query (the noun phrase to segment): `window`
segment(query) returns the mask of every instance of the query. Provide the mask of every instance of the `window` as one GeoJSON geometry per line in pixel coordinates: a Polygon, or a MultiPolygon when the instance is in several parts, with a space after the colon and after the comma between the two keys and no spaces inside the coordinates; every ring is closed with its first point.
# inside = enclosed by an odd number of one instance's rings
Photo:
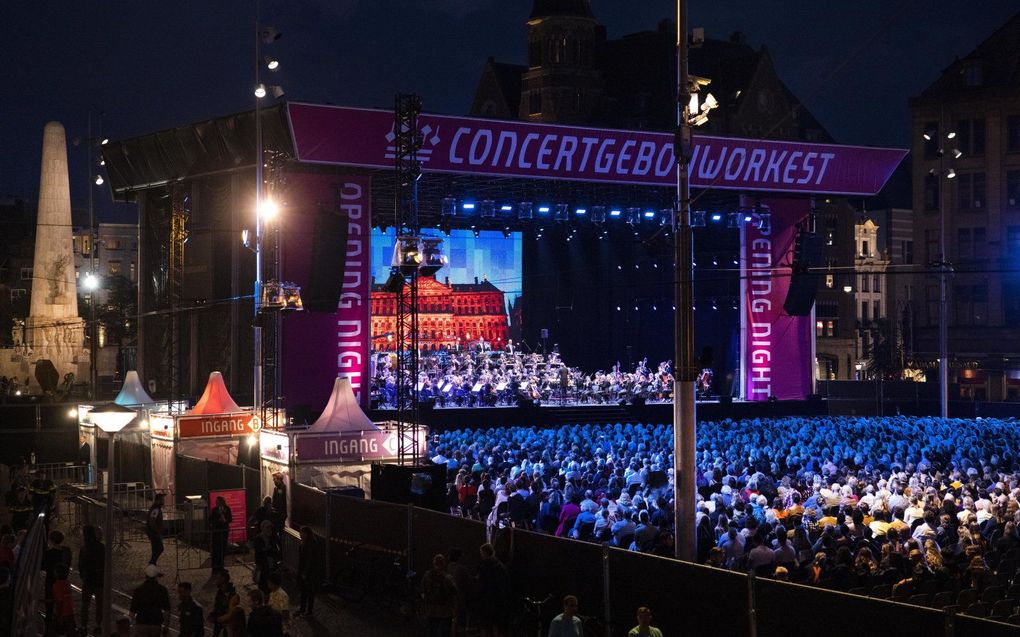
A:
{"type": "Polygon", "coordinates": [[[542,104],[541,93],[536,91],[532,91],[529,96],[529,112],[532,114],[540,114],[542,111],[542,104]]]}
{"type": "Polygon", "coordinates": [[[879,300],[875,300],[872,304],[872,313],[873,319],[877,321],[882,317],[881,308],[881,304],[879,300]]]}
{"type": "Polygon", "coordinates": [[[816,315],[823,318],[838,317],[839,313],[838,308],[838,303],[833,301],[818,301],[816,305],[816,315]]]}
{"type": "Polygon", "coordinates": [[[1016,170],[1009,170],[1006,174],[1006,203],[1008,208],[1020,208],[1020,171],[1016,170]]]}
{"type": "Polygon", "coordinates": [[[901,243],[901,255],[902,263],[907,264],[913,264],[914,260],[913,247],[913,240],[903,240],[901,243]]]}
{"type": "Polygon", "coordinates": [[[826,320],[826,337],[836,337],[836,328],[837,320],[826,320]]]}
{"type": "Polygon", "coordinates": [[[930,121],[925,123],[924,132],[930,139],[924,140],[924,156],[929,159],[938,157],[939,141],[939,123],[935,121],[930,121]]]}
{"type": "Polygon", "coordinates": [[[958,206],[960,210],[979,210],[984,209],[986,205],[985,188],[985,173],[958,174],[957,179],[958,206]]]}
{"type": "Polygon", "coordinates": [[[988,288],[986,284],[978,284],[976,285],[957,285],[953,287],[954,298],[952,305],[955,311],[955,321],[957,325],[966,326],[986,325],[988,317],[988,288]]]}
{"type": "Polygon", "coordinates": [[[925,239],[926,259],[928,263],[937,263],[940,259],[940,251],[939,247],[940,243],[938,230],[934,229],[925,229],[925,239]]]}
{"type": "Polygon", "coordinates": [[[825,280],[825,284],[826,288],[832,289],[834,286],[834,275],[830,274],[827,274],[825,280]]]}
{"type": "Polygon", "coordinates": [[[929,211],[933,211],[939,209],[940,197],[940,181],[937,175],[927,174],[924,180],[924,208],[929,211]]]}
{"type": "Polygon", "coordinates": [[[1020,226],[1012,225],[1006,227],[1006,253],[1011,256],[1020,256],[1020,226]]]}
{"type": "Polygon", "coordinates": [[[120,239],[114,238],[107,238],[104,242],[106,249],[111,250],[121,250],[121,243],[120,239]]]}
{"type": "Polygon", "coordinates": [[[925,297],[927,316],[927,322],[929,326],[934,326],[938,325],[939,317],[939,288],[935,285],[927,285],[925,289],[925,297]]]}
{"type": "Polygon", "coordinates": [[[824,336],[824,322],[820,320],[816,320],[816,337],[820,337],[824,336]]]}
{"type": "Polygon", "coordinates": [[[18,299],[25,297],[28,293],[27,289],[23,288],[10,288],[10,299],[12,302],[18,299]]]}
{"type": "Polygon", "coordinates": [[[986,240],[986,229],[983,227],[975,228],[958,228],[958,258],[963,259],[971,259],[983,257],[986,240]]]}
{"type": "Polygon", "coordinates": [[[108,274],[112,276],[122,274],[122,264],[121,260],[109,260],[108,263],[108,274]]]}
{"type": "Polygon", "coordinates": [[[20,278],[22,280],[29,280],[33,278],[33,267],[21,267],[20,278]]]}
{"type": "Polygon", "coordinates": [[[1020,115],[1009,115],[1006,120],[1006,148],[1007,152],[1020,152],[1020,115]]]}
{"type": "Polygon", "coordinates": [[[881,274],[873,274],[873,283],[872,290],[877,293],[881,292],[881,274]]]}
{"type": "Polygon", "coordinates": [[[825,221],[826,225],[826,245],[830,246],[834,245],[837,237],[837,217],[833,214],[826,215],[825,221]]]}
{"type": "Polygon", "coordinates": [[[980,87],[983,83],[983,66],[978,62],[966,64],[962,71],[963,84],[967,87],[980,87]]]}
{"type": "Polygon", "coordinates": [[[861,292],[870,292],[869,285],[869,278],[867,274],[864,274],[859,277],[859,288],[861,292]]]}
{"type": "Polygon", "coordinates": [[[953,140],[945,140],[948,142],[946,150],[947,153],[956,147],[966,155],[983,155],[985,151],[985,119],[965,119],[957,121],[957,137],[953,140]]]}
{"type": "Polygon", "coordinates": [[[869,321],[869,305],[867,301],[862,301],[861,304],[859,317],[861,321],[865,323],[869,321]]]}
{"type": "Polygon", "coordinates": [[[867,258],[871,256],[870,249],[869,240],[862,240],[861,253],[861,257],[867,258]]]}

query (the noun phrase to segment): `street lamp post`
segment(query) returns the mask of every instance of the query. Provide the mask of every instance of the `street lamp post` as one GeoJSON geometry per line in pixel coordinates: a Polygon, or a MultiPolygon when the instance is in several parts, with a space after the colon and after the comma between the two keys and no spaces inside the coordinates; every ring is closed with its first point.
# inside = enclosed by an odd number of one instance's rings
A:
{"type": "Polygon", "coordinates": [[[106,486],[107,494],[106,499],[104,568],[103,595],[102,635],[112,635],[112,608],[113,548],[114,504],[113,500],[114,446],[115,435],[131,422],[137,414],[134,410],[113,403],[90,410],[89,416],[95,425],[108,435],[108,453],[106,486]]]}

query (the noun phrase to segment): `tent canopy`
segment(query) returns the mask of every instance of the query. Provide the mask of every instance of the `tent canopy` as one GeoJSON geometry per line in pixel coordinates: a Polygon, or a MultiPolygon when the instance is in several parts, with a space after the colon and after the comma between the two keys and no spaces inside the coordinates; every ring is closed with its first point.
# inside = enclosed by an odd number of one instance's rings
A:
{"type": "Polygon", "coordinates": [[[336,379],[330,399],[319,419],[314,422],[306,431],[312,433],[358,431],[372,430],[377,432],[379,429],[365,414],[357,403],[349,378],[342,377],[336,379]]]}
{"type": "Polygon", "coordinates": [[[148,394],[145,390],[136,371],[132,370],[127,372],[124,383],[120,392],[114,401],[115,404],[123,406],[148,404],[152,404],[156,402],[148,394]]]}
{"type": "Polygon", "coordinates": [[[210,374],[208,382],[203,394],[190,413],[194,415],[236,413],[242,410],[231,397],[226,387],[221,372],[215,371],[210,374]]]}

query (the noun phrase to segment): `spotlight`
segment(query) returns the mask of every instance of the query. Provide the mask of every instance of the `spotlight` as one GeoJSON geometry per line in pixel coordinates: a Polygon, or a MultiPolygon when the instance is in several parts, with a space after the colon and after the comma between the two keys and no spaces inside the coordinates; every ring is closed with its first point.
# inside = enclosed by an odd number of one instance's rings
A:
{"type": "Polygon", "coordinates": [[[84,285],[86,289],[92,291],[97,289],[99,284],[99,279],[95,274],[90,272],[85,277],[84,281],[84,285]]]}
{"type": "Polygon", "coordinates": [[[934,135],[934,133],[930,131],[927,131],[923,133],[923,139],[926,141],[931,141],[931,140],[934,135]]]}
{"type": "Polygon", "coordinates": [[[621,209],[611,209],[609,215],[612,217],[616,218],[621,217],[622,213],[621,209]]]}
{"type": "Polygon", "coordinates": [[[475,203],[471,202],[466,202],[461,205],[463,210],[469,211],[473,211],[476,207],[475,203]]]}
{"type": "Polygon", "coordinates": [[[730,212],[727,216],[727,227],[733,229],[739,228],[742,215],[738,212],[730,212]]]}
{"type": "Polygon", "coordinates": [[[673,210],[671,209],[661,209],[660,212],[660,226],[668,226],[672,224],[673,210]]]}
{"type": "Polygon", "coordinates": [[[643,214],[644,218],[649,219],[653,219],[655,216],[655,211],[653,210],[646,210],[643,214]]]}
{"type": "Polygon", "coordinates": [[[588,212],[586,208],[576,208],[575,211],[575,216],[583,216],[587,215],[587,211],[588,212]]]}
{"type": "Polygon", "coordinates": [[[272,199],[267,199],[263,201],[260,212],[263,219],[268,221],[274,219],[280,210],[278,206],[272,199]]]}
{"type": "Polygon", "coordinates": [[[269,86],[271,94],[274,98],[278,99],[284,97],[285,93],[281,86],[275,85],[269,86]]]}
{"type": "Polygon", "coordinates": [[[556,205],[554,216],[554,220],[558,222],[568,221],[568,205],[560,203],[556,205]]]}
{"type": "Polygon", "coordinates": [[[265,84],[259,83],[256,87],[254,91],[255,96],[260,99],[265,97],[266,93],[267,93],[266,89],[265,84]]]}
{"type": "Polygon", "coordinates": [[[508,238],[510,237],[512,233],[509,228],[505,227],[502,231],[504,238],[508,238]]]}
{"type": "Polygon", "coordinates": [[[479,209],[479,216],[483,218],[495,218],[495,205],[493,200],[484,200],[480,202],[479,209]]]}
{"type": "Polygon", "coordinates": [[[550,206],[548,205],[540,205],[537,211],[541,214],[548,214],[550,211],[550,206]]]}
{"type": "Polygon", "coordinates": [[[702,210],[696,210],[690,212],[690,223],[691,227],[706,227],[706,212],[702,210]]]}
{"type": "Polygon", "coordinates": [[[508,204],[503,204],[505,205],[501,205],[500,210],[503,212],[512,212],[513,208],[513,206],[508,204]]]}
{"type": "Polygon", "coordinates": [[[947,139],[953,139],[955,138],[957,134],[955,131],[952,131],[947,134],[947,139]]]}
{"type": "Polygon", "coordinates": [[[442,199],[441,204],[441,216],[455,216],[457,211],[457,203],[455,198],[449,196],[442,199]]]}
{"type": "Polygon", "coordinates": [[[606,219],[606,210],[605,206],[593,206],[592,211],[591,218],[594,223],[604,223],[606,219]]]}
{"type": "Polygon", "coordinates": [[[72,407],[68,412],[67,414],[69,418],[77,418],[78,414],[78,413],[77,409],[72,407]]]}
{"type": "Polygon", "coordinates": [[[718,222],[722,220],[722,214],[720,213],[713,213],[711,216],[711,220],[714,222],[718,222]]]}
{"type": "Polygon", "coordinates": [[[418,269],[420,275],[425,276],[433,276],[439,270],[447,264],[447,257],[443,255],[441,249],[442,239],[430,237],[421,239],[421,245],[422,253],[421,264],[418,269]]]}
{"type": "Polygon", "coordinates": [[[98,186],[102,185],[104,182],[102,175],[97,175],[95,179],[95,184],[98,186]]]}
{"type": "Polygon", "coordinates": [[[397,268],[400,274],[404,276],[412,275],[418,269],[422,262],[422,249],[419,237],[404,235],[406,236],[398,236],[394,245],[393,254],[391,262],[391,266],[397,268]]]}
{"type": "Polygon", "coordinates": [[[109,143],[109,139],[107,138],[103,138],[100,143],[100,145],[106,145],[109,143]]]}
{"type": "Polygon", "coordinates": [[[636,225],[640,223],[640,209],[636,207],[627,208],[627,215],[626,222],[631,225],[636,225]]]}
{"type": "Polygon", "coordinates": [[[958,149],[954,149],[953,152],[954,159],[958,159],[962,156],[963,152],[958,149]]]}
{"type": "Polygon", "coordinates": [[[952,179],[956,177],[956,173],[954,169],[950,168],[947,173],[946,176],[948,179],[952,179]]]}
{"type": "Polygon", "coordinates": [[[279,68],[279,61],[273,57],[266,55],[263,59],[267,68],[270,70],[275,70],[279,68]]]}
{"type": "Polygon", "coordinates": [[[250,434],[246,439],[249,446],[251,447],[255,446],[257,442],[257,438],[254,434],[250,434]]]}
{"type": "Polygon", "coordinates": [[[532,202],[523,201],[518,204],[518,219],[523,220],[528,220],[533,219],[533,206],[532,202]]]}
{"type": "Polygon", "coordinates": [[[480,236],[480,232],[478,229],[474,229],[473,232],[474,237],[476,237],[476,238],[480,236]]]}

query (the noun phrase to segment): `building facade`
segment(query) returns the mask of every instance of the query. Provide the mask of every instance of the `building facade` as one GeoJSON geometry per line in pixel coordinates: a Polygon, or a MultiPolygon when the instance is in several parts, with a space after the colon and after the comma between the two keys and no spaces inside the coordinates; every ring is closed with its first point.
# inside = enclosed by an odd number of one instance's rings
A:
{"type": "Polygon", "coordinates": [[[968,54],[952,63],[925,91],[911,99],[913,155],[914,244],[921,267],[914,278],[914,366],[932,379],[938,375],[940,307],[940,266],[951,269],[948,284],[949,381],[951,399],[1020,400],[1020,239],[1020,13],[968,54]]]}
{"type": "MultiPolygon", "coordinates": [[[[466,284],[441,283],[433,277],[420,277],[418,290],[419,326],[419,341],[423,350],[458,350],[483,341],[500,350],[507,344],[509,337],[509,325],[504,293],[487,280],[466,284]]],[[[374,284],[371,301],[371,331],[374,348],[379,351],[393,351],[395,347],[396,319],[395,295],[382,291],[382,285],[374,284]]]]}

